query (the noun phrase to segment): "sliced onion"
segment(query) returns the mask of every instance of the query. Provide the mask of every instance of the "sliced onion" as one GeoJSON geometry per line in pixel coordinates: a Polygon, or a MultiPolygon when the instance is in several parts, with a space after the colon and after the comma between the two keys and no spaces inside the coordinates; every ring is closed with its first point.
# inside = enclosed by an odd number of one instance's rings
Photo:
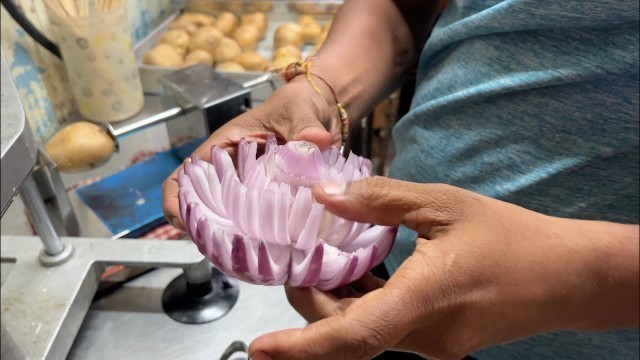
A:
{"type": "Polygon", "coordinates": [[[291,286],[300,287],[314,286],[322,290],[329,290],[356,280],[385,259],[395,239],[395,229],[348,221],[326,211],[323,205],[314,201],[310,188],[319,181],[350,181],[369,177],[372,163],[367,159],[351,154],[345,159],[335,147],[322,152],[313,143],[294,141],[280,146],[271,134],[266,141],[264,154],[258,157],[258,143],[241,140],[238,147],[237,171],[229,154],[221,148],[213,147],[211,151],[211,163],[195,158],[188,159],[178,174],[180,214],[187,230],[199,250],[219,269],[229,275],[247,282],[266,285],[279,285],[288,282],[291,286]]]}

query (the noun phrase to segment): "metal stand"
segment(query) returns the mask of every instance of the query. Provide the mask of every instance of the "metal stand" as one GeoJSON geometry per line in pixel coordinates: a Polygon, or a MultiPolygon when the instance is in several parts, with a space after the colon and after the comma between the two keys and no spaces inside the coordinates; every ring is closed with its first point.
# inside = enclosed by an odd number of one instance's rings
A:
{"type": "Polygon", "coordinates": [[[68,257],[65,262],[51,267],[45,268],[34,260],[40,256],[41,242],[38,237],[2,236],[1,241],[2,262],[16,262],[2,288],[1,300],[2,306],[2,324],[6,328],[1,337],[11,336],[19,350],[25,353],[28,358],[37,359],[60,359],[65,358],[89,308],[100,280],[100,276],[105,266],[114,265],[160,267],[181,267],[187,269],[203,260],[203,256],[196,251],[190,241],[122,240],[75,238],[63,238],[58,240],[74,249],[73,255],[68,257]]]}
{"type": "MultiPolygon", "coordinates": [[[[48,215],[42,192],[55,194],[61,182],[55,167],[48,167],[48,174],[40,174],[48,181],[41,181],[45,186],[39,189],[33,170],[38,168],[37,151],[8,70],[4,56],[2,53],[2,127],[3,131],[1,164],[2,168],[2,215],[18,191],[39,237],[1,236],[1,262],[15,263],[0,293],[2,355],[12,358],[43,359],[62,359],[66,357],[90,306],[105,266],[116,265],[147,267],[183,267],[185,280],[176,279],[173,286],[166,292],[171,315],[200,323],[215,320],[228,312],[235,303],[238,295],[238,284],[218,273],[212,276],[211,266],[189,241],[125,240],[96,239],[72,237],[61,238],[48,215]]],[[[63,214],[62,221],[68,230],[76,230],[75,215],[71,218],[63,214]]],[[[64,192],[66,201],[58,202],[58,207],[66,208],[69,203],[64,192]]]]}
{"type": "Polygon", "coordinates": [[[211,266],[208,260],[204,259],[199,263],[194,265],[172,281],[164,290],[162,300],[164,310],[171,318],[179,322],[189,324],[200,324],[213,321],[225,315],[236,303],[239,293],[239,285],[237,280],[230,278],[211,266]]]}
{"type": "Polygon", "coordinates": [[[12,272],[2,287],[2,338],[7,340],[7,353],[24,353],[27,358],[44,359],[58,359],[66,356],[90,306],[105,266],[114,265],[157,267],[182,267],[185,273],[174,280],[167,288],[163,296],[164,309],[171,318],[184,323],[197,324],[213,321],[223,316],[233,307],[238,297],[238,283],[217,271],[212,272],[211,264],[198,252],[190,241],[122,240],[76,238],[60,238],[48,217],[44,202],[32,177],[28,175],[19,191],[40,238],[30,237],[2,236],[1,241],[1,262],[15,262],[12,272]]]}

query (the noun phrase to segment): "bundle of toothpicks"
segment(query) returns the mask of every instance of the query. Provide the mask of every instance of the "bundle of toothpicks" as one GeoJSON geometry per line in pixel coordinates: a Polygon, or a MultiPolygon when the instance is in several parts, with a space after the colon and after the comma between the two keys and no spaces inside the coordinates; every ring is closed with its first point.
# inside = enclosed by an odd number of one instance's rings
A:
{"type": "Polygon", "coordinates": [[[49,10],[61,17],[79,17],[97,13],[113,11],[122,7],[122,0],[45,0],[45,3],[49,10]]]}

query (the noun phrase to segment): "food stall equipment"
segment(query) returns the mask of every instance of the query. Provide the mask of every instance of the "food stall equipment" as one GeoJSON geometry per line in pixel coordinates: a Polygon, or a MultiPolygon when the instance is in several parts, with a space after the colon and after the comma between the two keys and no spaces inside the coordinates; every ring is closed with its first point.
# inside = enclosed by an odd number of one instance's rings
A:
{"type": "MultiPolygon", "coordinates": [[[[239,286],[237,281],[227,277],[211,267],[210,263],[198,252],[190,241],[122,240],[74,237],[60,237],[47,213],[41,192],[36,184],[37,173],[34,169],[46,165],[36,146],[5,60],[2,53],[2,156],[0,162],[2,169],[1,207],[3,215],[15,196],[19,193],[30,216],[38,236],[2,236],[0,241],[3,276],[1,299],[2,328],[2,358],[61,359],[67,356],[89,309],[103,269],[111,264],[165,268],[182,268],[184,273],[169,283],[162,296],[164,310],[172,319],[189,324],[209,322],[227,314],[237,301],[239,286]],[[7,264],[11,264],[10,272],[6,274],[7,264]]],[[[228,358],[233,352],[244,349],[235,341],[222,356],[228,358]]],[[[234,314],[236,322],[241,314],[234,314]]]]}

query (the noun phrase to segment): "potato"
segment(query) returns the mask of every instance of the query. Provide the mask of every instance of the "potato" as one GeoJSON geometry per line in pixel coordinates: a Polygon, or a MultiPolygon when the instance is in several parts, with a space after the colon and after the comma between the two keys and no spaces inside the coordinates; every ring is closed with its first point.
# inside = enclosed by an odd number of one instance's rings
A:
{"type": "Polygon", "coordinates": [[[332,24],[332,20],[329,20],[322,25],[322,30],[323,32],[327,32],[329,31],[332,24]]]}
{"type": "Polygon", "coordinates": [[[243,50],[248,51],[252,51],[256,49],[258,45],[259,41],[261,37],[260,31],[253,25],[242,25],[234,31],[233,37],[243,50]]]}
{"type": "Polygon", "coordinates": [[[317,24],[317,22],[313,16],[309,15],[300,15],[296,21],[299,25],[304,26],[302,27],[312,24],[317,24]]]}
{"type": "Polygon", "coordinates": [[[182,30],[188,33],[189,35],[193,35],[198,29],[198,27],[194,24],[190,22],[182,21],[175,21],[169,26],[169,30],[182,30]]]}
{"type": "Polygon", "coordinates": [[[282,57],[275,59],[271,64],[271,69],[279,69],[284,68],[291,64],[292,63],[299,61],[299,59],[291,57],[282,57]]]}
{"type": "Polygon", "coordinates": [[[221,71],[238,72],[242,72],[246,70],[239,64],[235,62],[224,62],[222,63],[221,63],[216,66],[216,70],[221,71]]]}
{"type": "Polygon", "coordinates": [[[303,14],[312,14],[321,13],[323,9],[321,5],[320,4],[308,3],[291,3],[288,5],[290,9],[303,14]]]}
{"type": "Polygon", "coordinates": [[[172,46],[168,44],[164,43],[160,43],[155,47],[151,50],[144,54],[143,59],[143,63],[149,65],[161,66],[166,67],[179,67],[183,66],[183,56],[172,46]]]}
{"type": "Polygon", "coordinates": [[[217,21],[215,26],[220,30],[227,36],[231,35],[235,29],[238,23],[238,19],[233,13],[225,11],[219,14],[217,21]]]}
{"type": "Polygon", "coordinates": [[[221,10],[225,10],[232,13],[236,13],[238,14],[244,12],[244,5],[245,7],[244,1],[232,0],[234,1],[221,1],[218,6],[221,10]]]}
{"type": "Polygon", "coordinates": [[[236,41],[230,38],[225,37],[216,48],[213,53],[213,58],[216,63],[220,63],[232,61],[243,51],[236,41]]]}
{"type": "Polygon", "coordinates": [[[235,61],[247,70],[254,71],[264,71],[268,69],[268,64],[266,60],[261,55],[256,52],[243,52],[236,57],[235,61]]]}
{"type": "Polygon", "coordinates": [[[180,53],[184,54],[189,45],[190,40],[190,36],[186,31],[182,30],[169,30],[163,34],[160,38],[159,43],[165,43],[170,45],[174,47],[180,53]]]}
{"type": "Polygon", "coordinates": [[[273,0],[269,0],[267,1],[253,1],[247,2],[246,1],[244,10],[247,12],[255,11],[268,12],[272,10],[274,6],[274,2],[273,0]]]}
{"type": "Polygon", "coordinates": [[[212,66],[214,62],[213,56],[208,52],[204,50],[199,50],[199,49],[191,52],[185,57],[184,66],[189,66],[200,63],[205,65],[212,66]]]}
{"type": "Polygon", "coordinates": [[[53,160],[57,164],[58,168],[61,172],[67,172],[87,170],[98,166],[108,160],[115,151],[115,143],[103,127],[97,125],[86,121],[79,121],[71,124],[63,128],[50,139],[45,147],[45,151],[53,160]]]}
{"type": "Polygon", "coordinates": [[[274,35],[274,47],[277,48],[281,47],[285,45],[293,45],[299,48],[303,45],[304,41],[303,34],[303,28],[299,24],[295,23],[286,23],[279,26],[276,31],[274,35]]]}
{"type": "Polygon", "coordinates": [[[286,45],[277,49],[276,50],[273,55],[273,60],[276,60],[283,57],[294,58],[298,60],[302,59],[302,54],[300,49],[292,45],[286,45]]]}
{"type": "Polygon", "coordinates": [[[303,27],[303,37],[305,42],[309,44],[315,44],[316,40],[320,37],[323,32],[321,27],[319,24],[315,23],[316,24],[309,24],[303,27]]]}
{"type": "Polygon", "coordinates": [[[322,32],[322,28],[312,15],[301,15],[296,21],[303,29],[303,37],[305,42],[308,43],[313,44],[316,37],[322,32]]]}
{"type": "Polygon", "coordinates": [[[189,45],[189,52],[196,50],[204,50],[208,52],[213,56],[215,50],[222,41],[224,37],[224,35],[217,27],[206,26],[199,29],[195,32],[191,38],[191,41],[189,45]]]}
{"type": "Polygon", "coordinates": [[[185,12],[176,20],[179,21],[190,22],[198,27],[205,26],[214,26],[217,20],[213,16],[198,12],[185,12]]]}
{"type": "Polygon", "coordinates": [[[263,12],[255,12],[243,15],[242,15],[240,23],[242,27],[242,25],[252,25],[256,27],[260,32],[262,37],[266,31],[268,24],[267,15],[263,12]]]}

